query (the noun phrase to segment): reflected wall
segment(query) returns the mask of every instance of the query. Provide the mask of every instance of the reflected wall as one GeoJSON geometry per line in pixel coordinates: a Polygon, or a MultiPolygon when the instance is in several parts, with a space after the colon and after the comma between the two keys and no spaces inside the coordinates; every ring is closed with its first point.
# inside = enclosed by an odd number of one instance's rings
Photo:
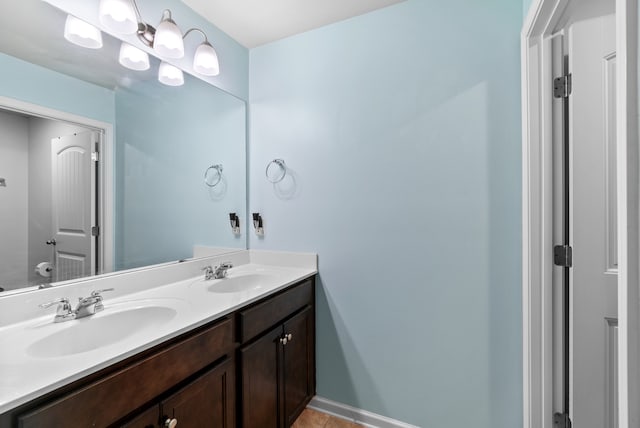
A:
{"type": "Polygon", "coordinates": [[[194,245],[241,249],[246,247],[244,235],[233,235],[229,222],[229,212],[236,212],[242,217],[245,211],[245,106],[243,101],[217,90],[206,83],[187,75],[185,85],[179,88],[169,87],[154,81],[142,82],[128,88],[119,88],[115,90],[116,110],[116,269],[126,269],[191,257],[194,245]],[[223,170],[220,182],[214,187],[205,186],[204,173],[212,165],[222,165],[223,170]]]}

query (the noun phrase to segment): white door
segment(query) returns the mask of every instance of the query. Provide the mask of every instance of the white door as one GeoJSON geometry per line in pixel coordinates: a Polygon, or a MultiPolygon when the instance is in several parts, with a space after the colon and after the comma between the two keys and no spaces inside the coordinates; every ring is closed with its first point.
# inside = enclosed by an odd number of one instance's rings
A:
{"type": "Polygon", "coordinates": [[[570,272],[570,415],[574,428],[617,428],[617,247],[616,198],[615,69],[616,65],[615,44],[615,15],[608,15],[576,22],[569,27],[568,38],[569,69],[572,75],[572,91],[569,98],[570,190],[570,243],[573,249],[573,266],[570,272]]]}
{"type": "Polygon", "coordinates": [[[88,131],[68,136],[52,139],[52,194],[53,236],[55,240],[54,281],[62,281],[90,275],[96,272],[96,252],[95,238],[92,234],[92,228],[95,224],[96,212],[96,182],[95,163],[92,159],[97,135],[93,132],[88,131]]]}

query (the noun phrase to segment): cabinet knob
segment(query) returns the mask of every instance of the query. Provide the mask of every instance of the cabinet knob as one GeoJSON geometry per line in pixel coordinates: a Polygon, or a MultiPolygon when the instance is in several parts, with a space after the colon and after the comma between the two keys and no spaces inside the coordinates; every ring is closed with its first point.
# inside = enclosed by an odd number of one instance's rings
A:
{"type": "Polygon", "coordinates": [[[176,427],[178,422],[177,419],[173,418],[174,419],[168,418],[167,418],[164,425],[165,428],[174,428],[176,427]]]}
{"type": "Polygon", "coordinates": [[[280,343],[284,345],[285,345],[292,340],[292,334],[284,334],[283,337],[280,338],[280,343]]]}

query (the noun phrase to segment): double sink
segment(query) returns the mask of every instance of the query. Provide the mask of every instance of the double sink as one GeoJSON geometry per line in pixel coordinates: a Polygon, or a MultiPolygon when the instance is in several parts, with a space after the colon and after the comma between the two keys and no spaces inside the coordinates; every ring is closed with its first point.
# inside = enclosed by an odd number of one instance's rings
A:
{"type": "Polygon", "coordinates": [[[207,296],[214,299],[217,294],[239,297],[257,294],[277,282],[280,276],[277,268],[249,268],[244,266],[229,269],[226,277],[218,279],[192,279],[181,297],[170,297],[151,299],[120,300],[113,302],[105,301],[104,310],[87,317],[54,323],[53,319],[41,321],[24,332],[25,338],[31,336],[33,340],[25,340],[25,351],[28,356],[36,358],[60,358],[98,350],[118,343],[141,339],[147,334],[156,331],[179,317],[187,318],[195,301],[207,300],[207,296]]]}
{"type": "Polygon", "coordinates": [[[54,287],[46,290],[46,294],[34,293],[18,294],[2,300],[0,323],[0,372],[0,415],[58,388],[216,320],[317,273],[317,255],[309,254],[247,251],[235,254],[230,258],[236,266],[228,269],[226,278],[206,280],[204,272],[200,272],[204,261],[217,266],[222,260],[218,257],[206,258],[87,281],[69,286],[54,287]],[[103,307],[87,313],[78,306],[72,305],[71,314],[56,321],[55,303],[48,309],[38,309],[39,305],[58,298],[67,298],[71,301],[83,296],[95,297],[94,291],[111,288],[116,290],[104,294],[103,307]]]}

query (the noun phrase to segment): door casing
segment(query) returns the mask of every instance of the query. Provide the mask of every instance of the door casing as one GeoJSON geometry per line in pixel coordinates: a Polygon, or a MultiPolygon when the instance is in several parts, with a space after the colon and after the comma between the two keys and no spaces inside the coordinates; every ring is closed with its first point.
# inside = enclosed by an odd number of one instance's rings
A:
{"type": "MultiPolygon", "coordinates": [[[[553,262],[553,155],[553,127],[552,52],[553,34],[566,24],[568,16],[590,6],[588,1],[557,0],[534,0],[524,23],[521,36],[522,104],[522,213],[523,217],[522,245],[523,375],[523,428],[553,428],[553,290],[552,286],[553,262]]],[[[618,313],[619,319],[618,382],[619,416],[620,428],[632,428],[640,425],[639,405],[640,400],[639,323],[639,221],[638,110],[637,105],[638,15],[637,2],[633,0],[616,0],[616,48],[617,56],[616,121],[617,143],[618,270],[618,313]]]]}

